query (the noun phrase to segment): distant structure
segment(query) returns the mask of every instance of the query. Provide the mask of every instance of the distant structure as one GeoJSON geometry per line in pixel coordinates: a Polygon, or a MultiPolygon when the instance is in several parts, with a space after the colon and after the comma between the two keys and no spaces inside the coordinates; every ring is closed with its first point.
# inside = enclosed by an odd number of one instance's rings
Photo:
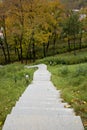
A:
{"type": "Polygon", "coordinates": [[[2,30],[0,30],[0,38],[3,39],[4,38],[2,30]]]}
{"type": "Polygon", "coordinates": [[[79,9],[74,9],[71,11],[75,12],[79,12],[79,9]]]}
{"type": "Polygon", "coordinates": [[[4,39],[3,30],[4,30],[2,26],[0,29],[0,38],[3,39],[4,39]]]}
{"type": "MultiPolygon", "coordinates": [[[[80,18],[79,19],[80,21],[84,19],[85,17],[86,19],[86,14],[80,14],[80,18]]],[[[72,11],[77,13],[81,10],[78,9],[73,9],[72,11]]]]}
{"type": "Polygon", "coordinates": [[[85,17],[86,19],[86,14],[81,14],[79,20],[80,18],[80,21],[84,19],[85,17]]]}

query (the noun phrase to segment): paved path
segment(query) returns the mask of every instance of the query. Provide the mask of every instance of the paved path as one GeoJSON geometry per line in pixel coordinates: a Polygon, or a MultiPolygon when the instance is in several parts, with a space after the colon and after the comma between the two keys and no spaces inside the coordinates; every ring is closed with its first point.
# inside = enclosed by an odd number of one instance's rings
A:
{"type": "Polygon", "coordinates": [[[51,75],[47,70],[47,66],[43,64],[39,65],[38,64],[38,69],[34,74],[33,80],[32,84],[30,84],[22,95],[19,99],[16,104],[13,108],[11,112],[12,113],[7,116],[5,123],[3,127],[3,130],[84,130],[81,120],[79,116],[75,116],[75,114],[73,110],[69,108],[65,108],[63,107],[67,104],[60,101],[62,100],[60,97],[60,91],[56,90],[56,88],[55,88],[50,80],[51,75]]]}

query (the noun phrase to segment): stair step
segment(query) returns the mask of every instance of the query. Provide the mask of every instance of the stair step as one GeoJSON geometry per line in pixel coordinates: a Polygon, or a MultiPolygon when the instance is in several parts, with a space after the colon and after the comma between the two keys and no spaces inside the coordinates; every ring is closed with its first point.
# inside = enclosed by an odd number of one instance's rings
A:
{"type": "Polygon", "coordinates": [[[48,116],[44,115],[46,116],[34,115],[19,115],[21,116],[17,115],[8,115],[7,119],[6,119],[4,127],[3,125],[3,130],[84,130],[83,125],[82,125],[80,117],[78,115],[77,117],[75,116],[71,117],[73,116],[48,116]]]}
{"type": "Polygon", "coordinates": [[[39,101],[41,102],[37,101],[18,101],[15,106],[18,107],[18,106],[23,107],[33,107],[46,108],[46,107],[50,108],[54,107],[52,108],[65,108],[63,107],[67,105],[67,103],[59,103],[53,102],[55,103],[49,102],[45,102],[39,101]]]}
{"type": "Polygon", "coordinates": [[[75,114],[73,110],[74,109],[57,108],[52,108],[54,107],[50,108],[46,108],[34,107],[22,107],[18,106],[20,107],[14,107],[12,110],[11,114],[15,114],[13,113],[18,114],[23,114],[34,115],[32,114],[37,115],[52,115],[50,116],[57,115],[71,115],[69,116],[73,115],[74,117],[75,114]]]}
{"type": "Polygon", "coordinates": [[[22,101],[30,101],[28,100],[33,101],[42,101],[43,103],[43,101],[47,102],[45,101],[50,102],[59,102],[59,104],[62,100],[63,102],[63,99],[59,98],[47,97],[49,98],[43,97],[36,97],[28,96],[30,97],[22,96],[24,97],[20,97],[19,100],[22,101]]]}
{"type": "Polygon", "coordinates": [[[79,116],[75,116],[73,109],[69,108],[63,108],[68,104],[61,102],[63,101],[60,97],[60,91],[56,90],[56,89],[50,80],[51,74],[47,70],[47,66],[43,64],[39,65],[35,65],[40,68],[34,73],[33,80],[32,84],[28,86],[24,93],[23,93],[19,99],[19,100],[13,108],[11,112],[7,117],[2,130],[84,130],[84,128],[80,117],[79,116]]]}

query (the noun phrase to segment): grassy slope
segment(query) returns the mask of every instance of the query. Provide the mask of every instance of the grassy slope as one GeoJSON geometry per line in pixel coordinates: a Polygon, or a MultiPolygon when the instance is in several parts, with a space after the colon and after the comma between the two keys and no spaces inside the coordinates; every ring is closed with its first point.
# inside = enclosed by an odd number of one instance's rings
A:
{"type": "MultiPolygon", "coordinates": [[[[87,51],[83,51],[81,52],[77,52],[79,53],[75,56],[74,57],[73,53],[68,53],[59,55],[52,57],[45,58],[36,62],[35,64],[38,63],[45,63],[50,67],[48,67],[49,69],[52,73],[52,80],[57,88],[57,89],[61,89],[61,95],[64,99],[66,101],[73,107],[78,115],[81,115],[84,124],[87,125],[87,68],[87,51]],[[80,63],[82,62],[83,64],[80,63]],[[50,65],[51,62],[51,67],[50,65]],[[75,64],[78,63],[80,64],[75,64]]],[[[33,73],[36,70],[34,69],[29,69],[29,70],[24,68],[24,65],[18,64],[15,63],[15,64],[8,65],[3,67],[4,68],[0,68],[0,130],[3,123],[7,114],[10,113],[11,108],[15,105],[15,103],[18,99],[25,89],[27,85],[27,82],[24,77],[25,77],[26,74],[30,75],[30,79],[29,83],[31,81],[33,73]]],[[[84,129],[86,130],[86,128],[84,129]]]]}
{"type": "Polygon", "coordinates": [[[76,55],[73,54],[73,52],[62,54],[57,55],[55,56],[51,56],[46,58],[40,59],[42,60],[37,60],[36,63],[38,64],[39,63],[43,63],[43,62],[47,64],[50,64],[51,62],[51,65],[62,64],[70,65],[79,63],[83,63],[87,62],[87,49],[82,49],[84,50],[79,51],[78,50],[76,55]]]}
{"type": "Polygon", "coordinates": [[[71,108],[72,107],[73,107],[76,113],[76,114],[81,116],[84,124],[86,128],[87,126],[87,63],[78,65],[66,65],[68,66],[63,65],[49,66],[49,70],[51,71],[52,75],[52,80],[54,84],[57,88],[57,89],[61,90],[61,96],[63,97],[64,101],[69,103],[71,108]]]}
{"type": "Polygon", "coordinates": [[[73,55],[73,52],[69,53],[62,54],[45,58],[37,61],[37,63],[45,63],[49,66],[48,68],[52,74],[52,80],[54,84],[57,88],[61,90],[61,95],[65,101],[69,103],[71,107],[73,107],[76,113],[76,114],[81,116],[85,127],[85,130],[87,130],[87,49],[79,51],[78,50],[77,56],[73,55]]]}
{"type": "Polygon", "coordinates": [[[9,112],[10,114],[10,112],[12,108],[15,104],[15,103],[23,92],[27,86],[31,81],[32,80],[33,72],[36,70],[34,69],[30,69],[24,68],[24,65],[16,63],[14,64],[7,65],[3,67],[0,67],[0,130],[1,130],[3,124],[6,117],[9,112]],[[25,75],[28,74],[29,76],[29,80],[25,80],[25,75]]]}

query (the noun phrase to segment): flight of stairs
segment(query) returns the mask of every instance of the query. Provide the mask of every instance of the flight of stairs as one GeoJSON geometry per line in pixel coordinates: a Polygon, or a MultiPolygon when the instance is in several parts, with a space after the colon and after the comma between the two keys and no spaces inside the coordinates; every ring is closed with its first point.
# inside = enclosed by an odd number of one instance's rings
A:
{"type": "Polygon", "coordinates": [[[75,115],[74,110],[70,108],[66,108],[64,107],[68,104],[67,103],[63,103],[61,98],[60,97],[60,91],[56,90],[56,88],[55,88],[50,80],[51,75],[47,70],[47,69],[46,65],[42,64],[40,65],[38,65],[38,69],[34,74],[33,80],[32,84],[30,84],[22,95],[16,103],[15,108],[14,106],[11,112],[7,117],[3,127],[3,130],[84,130],[84,128],[80,117],[75,115]]]}

